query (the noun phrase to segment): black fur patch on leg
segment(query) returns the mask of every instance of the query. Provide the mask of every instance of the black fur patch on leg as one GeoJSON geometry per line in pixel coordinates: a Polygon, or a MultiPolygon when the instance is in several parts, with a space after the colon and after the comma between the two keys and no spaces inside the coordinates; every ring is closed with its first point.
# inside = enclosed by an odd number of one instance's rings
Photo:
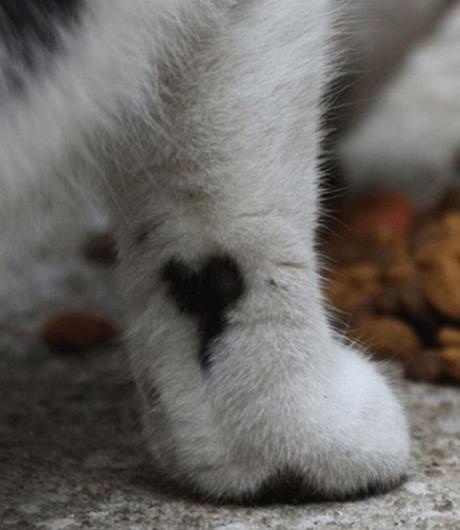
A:
{"type": "Polygon", "coordinates": [[[239,267],[233,258],[227,255],[208,257],[200,267],[191,267],[178,259],[172,259],[162,268],[161,277],[168,285],[170,295],[181,312],[191,316],[197,318],[201,341],[200,357],[203,368],[207,368],[211,363],[210,345],[216,338],[224,332],[226,324],[226,312],[243,296],[245,289],[244,280],[239,267]]]}
{"type": "Polygon", "coordinates": [[[6,58],[3,62],[2,69],[5,77],[16,89],[20,83],[21,77],[19,71],[24,70],[34,72],[43,68],[48,61],[47,56],[59,50],[61,30],[71,27],[77,20],[86,0],[0,0],[0,47],[6,50],[6,58]]]}

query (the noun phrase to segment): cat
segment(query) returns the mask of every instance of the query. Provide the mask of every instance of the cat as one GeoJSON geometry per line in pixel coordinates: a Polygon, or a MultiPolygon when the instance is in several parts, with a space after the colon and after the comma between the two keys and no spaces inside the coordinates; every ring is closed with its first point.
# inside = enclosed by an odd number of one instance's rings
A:
{"type": "Polygon", "coordinates": [[[105,202],[113,224],[118,253],[118,274],[129,324],[126,340],[132,373],[142,398],[146,445],[157,465],[169,476],[209,500],[259,500],[269,491],[276,497],[288,483],[304,498],[345,499],[393,488],[405,479],[410,448],[408,425],[401,402],[381,368],[333,330],[321,291],[315,233],[320,206],[320,153],[324,139],[323,114],[336,80],[361,70],[344,97],[350,102],[375,89],[406,48],[443,11],[446,1],[319,0],[0,0],[0,179],[3,213],[17,209],[13,205],[58,186],[88,186],[105,202]],[[370,49],[378,49],[380,67],[374,64],[370,49]],[[397,13],[386,27],[387,13],[397,13]]]}

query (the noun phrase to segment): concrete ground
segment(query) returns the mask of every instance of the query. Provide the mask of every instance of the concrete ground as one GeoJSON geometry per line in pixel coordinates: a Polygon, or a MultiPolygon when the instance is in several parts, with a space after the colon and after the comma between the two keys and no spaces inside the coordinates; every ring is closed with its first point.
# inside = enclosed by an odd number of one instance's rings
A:
{"type": "MultiPolygon", "coordinates": [[[[42,322],[58,310],[91,309],[119,320],[120,302],[115,294],[110,268],[84,260],[80,247],[83,234],[71,229],[75,224],[73,219],[66,225],[62,223],[42,240],[33,234],[27,243],[30,259],[13,251],[11,241],[0,248],[0,473],[0,530],[34,528],[48,530],[104,529],[111,530],[169,530],[200,529],[204,530],[311,529],[460,529],[460,388],[407,384],[407,403],[413,432],[413,459],[408,481],[402,488],[384,496],[347,504],[324,504],[256,507],[214,506],[186,498],[175,489],[165,484],[152,467],[142,445],[134,389],[123,366],[122,347],[118,344],[82,355],[58,355],[49,351],[39,340],[37,331],[42,322]]],[[[93,229],[99,224],[95,222],[83,230],[93,229]]]]}

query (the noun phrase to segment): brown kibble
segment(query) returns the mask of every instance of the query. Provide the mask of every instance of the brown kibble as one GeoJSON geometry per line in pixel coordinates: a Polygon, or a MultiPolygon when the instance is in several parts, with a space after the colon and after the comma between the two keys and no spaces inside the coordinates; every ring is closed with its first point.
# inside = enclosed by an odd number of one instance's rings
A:
{"type": "Polygon", "coordinates": [[[416,233],[413,238],[414,255],[416,260],[419,264],[427,264],[439,255],[455,256],[460,250],[460,214],[448,214],[439,220],[427,224],[416,233]]]}
{"type": "Polygon", "coordinates": [[[54,349],[72,351],[82,351],[97,346],[114,338],[120,333],[120,329],[118,325],[101,316],[86,312],[69,312],[57,315],[46,322],[40,332],[41,339],[50,347],[54,349]]]}
{"type": "Polygon", "coordinates": [[[393,264],[409,260],[407,239],[402,235],[396,232],[391,227],[378,225],[375,227],[369,228],[367,232],[356,238],[358,243],[361,247],[361,251],[367,253],[369,260],[382,266],[388,267],[393,264]]]}
{"type": "Polygon", "coordinates": [[[414,320],[420,324],[427,325],[431,327],[435,325],[435,321],[434,316],[423,291],[419,283],[415,278],[411,280],[403,283],[397,283],[384,286],[382,293],[376,298],[373,306],[377,313],[387,315],[396,315],[414,320]]]}
{"type": "Polygon", "coordinates": [[[355,324],[351,330],[352,335],[369,347],[371,351],[384,356],[401,359],[407,358],[422,349],[422,343],[417,334],[411,327],[403,321],[397,318],[384,316],[386,317],[369,317],[361,320],[355,324]]]}
{"type": "Polygon", "coordinates": [[[329,274],[330,280],[328,291],[330,301],[341,311],[347,313],[351,337],[360,340],[381,357],[402,360],[408,377],[418,380],[433,381],[449,379],[460,383],[460,187],[456,186],[454,200],[449,192],[443,201],[415,212],[409,200],[404,195],[378,192],[345,201],[339,215],[341,224],[334,235],[326,240],[324,250],[340,265],[329,274]]]}
{"type": "Polygon", "coordinates": [[[416,255],[420,250],[440,242],[445,238],[445,231],[439,222],[429,221],[428,219],[424,219],[411,235],[411,241],[412,253],[416,255]]]}
{"type": "Polygon", "coordinates": [[[400,286],[400,298],[401,308],[404,313],[422,323],[432,325],[435,319],[434,318],[433,313],[420,283],[416,278],[412,282],[408,282],[400,286]]]}
{"type": "Polygon", "coordinates": [[[381,291],[382,287],[379,281],[380,273],[379,267],[369,263],[363,263],[358,265],[351,265],[334,271],[327,288],[329,298],[336,308],[342,311],[350,312],[355,310],[370,300],[376,297],[381,291]]]}
{"type": "Polygon", "coordinates": [[[439,312],[448,317],[454,319],[460,319],[460,262],[451,258],[448,254],[444,253],[432,256],[429,262],[425,261],[421,267],[421,272],[420,276],[424,290],[429,301],[439,312]]]}
{"type": "Polygon", "coordinates": [[[449,213],[444,219],[443,225],[445,226],[446,232],[449,237],[455,236],[460,236],[460,213],[449,213]]]}
{"type": "Polygon", "coordinates": [[[455,328],[445,327],[440,330],[438,334],[438,341],[440,345],[447,347],[454,346],[460,347],[460,328],[455,328]]]}
{"type": "Polygon", "coordinates": [[[442,380],[444,364],[440,356],[440,352],[435,350],[425,350],[405,360],[404,365],[405,373],[407,377],[415,381],[422,381],[433,382],[442,380]]]}
{"type": "Polygon", "coordinates": [[[441,358],[443,362],[446,375],[450,378],[460,382],[460,345],[455,347],[451,347],[445,348],[441,351],[441,358]]]}
{"type": "Polygon", "coordinates": [[[391,227],[378,225],[373,227],[368,227],[367,231],[361,231],[357,230],[352,226],[348,226],[345,221],[341,228],[337,230],[324,241],[324,249],[329,256],[342,265],[349,265],[367,263],[372,263],[379,266],[387,266],[394,263],[409,260],[409,249],[408,242],[406,237],[394,231],[391,227]]]}
{"type": "Polygon", "coordinates": [[[410,282],[415,278],[417,273],[415,264],[409,259],[403,259],[396,262],[388,266],[383,275],[385,281],[392,284],[397,283],[410,282]]]}
{"type": "Polygon", "coordinates": [[[460,214],[456,213],[447,215],[439,221],[424,228],[425,235],[414,249],[414,257],[423,288],[430,303],[442,314],[452,319],[460,319],[460,214]]]}
{"type": "Polygon", "coordinates": [[[406,234],[412,225],[414,220],[414,209],[412,204],[406,195],[397,192],[387,191],[378,191],[373,193],[369,193],[355,197],[348,202],[344,209],[344,214],[345,220],[350,226],[354,230],[361,233],[375,230],[378,226],[388,228],[393,232],[397,234],[406,234]]]}
{"type": "Polygon", "coordinates": [[[381,313],[389,315],[398,313],[401,308],[401,291],[398,286],[391,286],[389,287],[385,287],[380,294],[376,298],[374,302],[374,306],[378,313],[381,313]]]}

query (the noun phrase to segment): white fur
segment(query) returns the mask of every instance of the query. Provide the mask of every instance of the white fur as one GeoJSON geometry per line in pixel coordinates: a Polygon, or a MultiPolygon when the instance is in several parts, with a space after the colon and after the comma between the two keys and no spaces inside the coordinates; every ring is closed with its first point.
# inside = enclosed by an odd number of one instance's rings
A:
{"type": "Polygon", "coordinates": [[[341,160],[351,186],[357,188],[383,182],[409,191],[421,201],[430,200],[449,183],[460,176],[460,53],[460,6],[454,8],[446,19],[418,49],[405,60],[400,73],[385,90],[372,109],[366,113],[341,144],[339,150],[341,160]]]}
{"type": "Polygon", "coordinates": [[[334,0],[344,6],[341,17],[341,28],[336,37],[345,68],[344,73],[350,75],[352,80],[347,88],[348,104],[353,103],[351,117],[352,121],[364,111],[369,103],[395,69],[414,43],[432,30],[439,18],[444,15],[452,0],[334,0]]]}
{"type": "Polygon", "coordinates": [[[69,50],[47,77],[30,80],[26,102],[10,97],[0,109],[0,129],[10,131],[9,138],[0,145],[1,184],[15,193],[27,184],[52,173],[71,180],[90,170],[111,211],[119,247],[119,277],[128,308],[130,361],[144,401],[146,444],[169,474],[212,498],[250,496],[278,473],[291,472],[302,477],[306,489],[331,497],[345,497],[375,485],[384,488],[395,484],[405,472],[409,448],[408,431],[403,411],[383,374],[359,352],[345,345],[331,330],[321,296],[314,237],[317,214],[319,133],[322,90],[331,77],[333,29],[339,6],[326,0],[193,1],[189,0],[94,0],[79,33],[65,35],[69,50]],[[247,291],[228,315],[229,327],[213,345],[210,373],[203,373],[197,354],[199,343],[195,321],[178,310],[160,278],[161,267],[173,257],[193,265],[210,255],[231,254],[243,272],[247,291]],[[136,236],[147,229],[146,239],[136,243],[136,236]]]}
{"type": "Polygon", "coordinates": [[[75,153],[93,163],[98,163],[89,146],[98,142],[101,134],[112,134],[125,126],[123,115],[144,115],[147,104],[158,98],[157,70],[172,42],[177,46],[176,52],[180,54],[183,34],[210,23],[218,4],[231,3],[232,0],[170,0],[166,2],[146,0],[91,0],[77,31],[61,31],[66,50],[62,58],[52,58],[50,70],[46,75],[23,74],[26,81],[26,94],[8,94],[2,69],[0,72],[0,93],[4,93],[0,113],[0,129],[4,132],[0,146],[1,186],[5,193],[15,196],[26,187],[37,182],[42,186],[43,180],[57,173],[60,178],[65,178],[70,170],[69,159],[75,153]]]}

